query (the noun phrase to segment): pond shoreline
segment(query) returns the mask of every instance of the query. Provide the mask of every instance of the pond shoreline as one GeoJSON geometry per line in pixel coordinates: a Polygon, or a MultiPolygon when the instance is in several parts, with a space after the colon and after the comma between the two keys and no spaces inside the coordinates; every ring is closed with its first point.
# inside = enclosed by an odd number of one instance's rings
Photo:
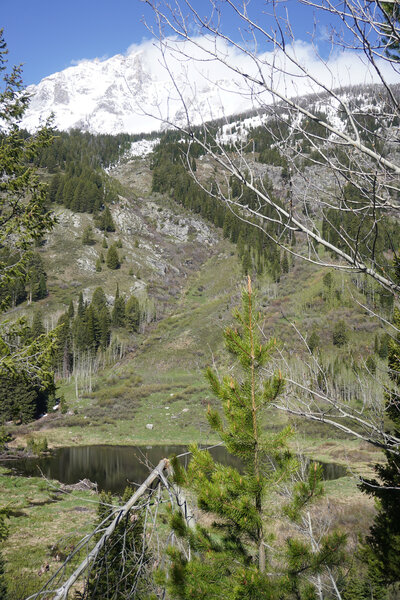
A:
{"type": "MultiPolygon", "coordinates": [[[[146,478],[149,470],[163,458],[167,458],[173,455],[178,455],[185,467],[190,459],[190,454],[187,445],[157,445],[133,446],[100,444],[102,445],[73,446],[55,449],[38,457],[23,455],[20,459],[0,461],[0,465],[11,468],[15,475],[26,477],[37,476],[40,472],[45,478],[56,480],[69,485],[85,479],[98,484],[99,489],[116,493],[122,493],[126,486],[132,483],[140,483],[146,478]]],[[[207,447],[215,460],[227,466],[242,469],[243,465],[236,457],[228,453],[224,446],[215,444],[207,447]]],[[[324,480],[338,479],[347,475],[347,469],[338,463],[317,461],[322,465],[324,480]]],[[[264,467],[268,470],[269,460],[264,467]]]]}

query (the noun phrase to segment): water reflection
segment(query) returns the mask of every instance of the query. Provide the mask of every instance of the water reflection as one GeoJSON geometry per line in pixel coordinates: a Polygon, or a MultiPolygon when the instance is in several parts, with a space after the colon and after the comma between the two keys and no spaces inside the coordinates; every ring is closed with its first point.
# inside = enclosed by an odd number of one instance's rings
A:
{"type": "MultiPolygon", "coordinates": [[[[27,476],[38,476],[42,473],[48,478],[55,479],[66,484],[75,483],[85,478],[97,483],[100,490],[108,490],[114,493],[121,493],[129,482],[142,483],[149,474],[148,465],[155,466],[161,458],[175,454],[179,455],[186,451],[186,447],[169,445],[150,447],[114,446],[99,445],[92,446],[61,448],[54,451],[49,456],[12,461],[8,461],[6,466],[19,474],[27,476]]],[[[216,447],[210,450],[214,458],[223,464],[240,467],[240,462],[226,451],[225,447],[216,447]]],[[[322,463],[325,479],[336,479],[346,474],[346,469],[340,465],[333,463],[322,463]]],[[[187,464],[191,456],[186,456],[181,459],[187,464]]]]}

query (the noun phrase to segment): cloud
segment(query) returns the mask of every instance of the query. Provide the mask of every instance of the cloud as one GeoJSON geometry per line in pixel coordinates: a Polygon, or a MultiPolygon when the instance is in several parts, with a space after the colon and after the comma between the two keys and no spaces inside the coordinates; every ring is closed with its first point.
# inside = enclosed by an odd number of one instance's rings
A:
{"type": "Polygon", "coordinates": [[[84,63],[91,62],[103,62],[107,60],[108,60],[109,56],[105,54],[103,56],[99,57],[91,58],[71,59],[70,64],[72,66],[78,66],[84,63]]]}
{"type": "MultiPolygon", "coordinates": [[[[224,40],[202,36],[184,40],[167,38],[161,48],[157,41],[147,39],[128,48],[128,57],[140,53],[145,73],[154,81],[164,84],[159,94],[155,96],[155,104],[160,118],[167,118],[181,107],[183,120],[185,108],[190,108],[191,119],[195,113],[198,123],[207,118],[230,114],[272,102],[272,93],[288,97],[301,96],[359,84],[382,83],[379,77],[361,52],[333,50],[327,59],[320,58],[316,47],[308,42],[297,40],[283,52],[272,49],[254,57],[224,40]],[[207,102],[204,98],[203,91],[207,96],[207,102]]],[[[398,82],[398,75],[385,60],[378,60],[377,65],[388,83],[398,82]]]]}
{"type": "MultiPolygon", "coordinates": [[[[261,109],[272,102],[274,98],[288,98],[321,93],[322,110],[326,90],[360,84],[381,83],[378,75],[360,52],[335,50],[324,60],[319,57],[318,50],[310,43],[300,40],[287,47],[286,53],[272,49],[256,56],[252,56],[224,40],[199,35],[185,41],[169,37],[161,48],[154,39],[144,39],[139,43],[131,45],[124,55],[74,61],[62,85],[66,85],[67,95],[61,95],[57,78],[50,77],[43,80],[31,102],[30,109],[40,115],[48,110],[55,112],[57,126],[63,129],[83,124],[91,131],[116,131],[143,132],[163,128],[168,124],[186,125],[188,120],[194,124],[243,112],[253,108],[261,109]]],[[[388,62],[380,60],[376,64],[389,83],[397,83],[398,75],[388,62]]]]}

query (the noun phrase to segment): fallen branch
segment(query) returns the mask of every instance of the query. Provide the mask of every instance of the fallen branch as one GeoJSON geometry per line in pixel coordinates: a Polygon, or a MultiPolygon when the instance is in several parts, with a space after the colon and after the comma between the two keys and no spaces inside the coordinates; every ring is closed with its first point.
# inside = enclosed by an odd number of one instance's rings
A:
{"type": "Polygon", "coordinates": [[[116,516],[107,528],[102,536],[95,546],[87,556],[80,564],[69,578],[59,589],[55,590],[55,594],[52,600],[66,600],[69,591],[80,576],[96,558],[99,552],[113,532],[120,521],[132,508],[140,497],[143,495],[153,482],[156,479],[161,477],[163,472],[169,464],[168,459],[164,458],[158,464],[145,481],[122,508],[118,510],[116,516]]]}

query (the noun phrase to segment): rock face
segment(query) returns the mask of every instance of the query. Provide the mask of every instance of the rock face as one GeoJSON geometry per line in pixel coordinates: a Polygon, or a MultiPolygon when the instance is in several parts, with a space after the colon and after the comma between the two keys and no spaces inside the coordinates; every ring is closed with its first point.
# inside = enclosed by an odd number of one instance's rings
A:
{"type": "MultiPolygon", "coordinates": [[[[160,65],[160,57],[151,43],[124,55],[119,54],[106,60],[85,60],[76,65],[44,78],[38,85],[29,86],[31,101],[22,124],[27,130],[34,131],[53,113],[55,126],[60,130],[69,130],[75,128],[93,133],[138,133],[159,130],[164,127],[161,120],[150,115],[156,115],[177,124],[186,121],[186,115],[167,72],[160,65]]],[[[193,76],[194,80],[185,86],[185,100],[191,118],[200,122],[249,108],[249,100],[238,97],[232,79],[218,80],[218,87],[208,72],[196,72],[193,76]]],[[[186,76],[184,65],[176,60],[173,75],[182,83],[186,76]]]]}

